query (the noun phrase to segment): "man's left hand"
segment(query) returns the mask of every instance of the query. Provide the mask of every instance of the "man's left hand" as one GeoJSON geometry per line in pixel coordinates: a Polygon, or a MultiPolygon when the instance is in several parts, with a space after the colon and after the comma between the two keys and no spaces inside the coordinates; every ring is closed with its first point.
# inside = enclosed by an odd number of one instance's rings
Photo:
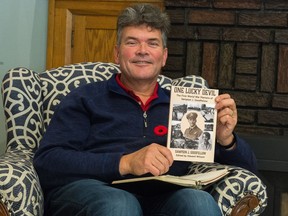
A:
{"type": "Polygon", "coordinates": [[[217,119],[217,124],[216,135],[218,143],[223,146],[228,145],[232,142],[234,137],[233,132],[235,127],[237,123],[237,110],[235,101],[231,97],[229,94],[222,94],[218,96],[215,98],[216,104],[215,108],[216,108],[218,112],[217,119]]]}

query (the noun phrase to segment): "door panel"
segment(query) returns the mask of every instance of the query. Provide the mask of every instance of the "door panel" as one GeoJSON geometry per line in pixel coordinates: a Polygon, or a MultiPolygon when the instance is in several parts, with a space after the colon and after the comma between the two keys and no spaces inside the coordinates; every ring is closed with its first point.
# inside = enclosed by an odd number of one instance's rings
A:
{"type": "Polygon", "coordinates": [[[142,2],[148,2],[157,5],[162,8],[164,8],[164,0],[121,0],[72,0],[49,0],[48,36],[47,47],[47,55],[46,68],[48,69],[73,63],[92,61],[114,62],[114,49],[116,42],[117,34],[116,29],[117,17],[121,10],[132,4],[142,2]]]}

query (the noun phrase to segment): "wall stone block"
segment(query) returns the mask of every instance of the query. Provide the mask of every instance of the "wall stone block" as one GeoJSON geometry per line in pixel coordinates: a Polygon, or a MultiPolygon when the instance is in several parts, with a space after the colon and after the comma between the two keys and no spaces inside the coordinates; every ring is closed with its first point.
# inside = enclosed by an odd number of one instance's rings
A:
{"type": "Polygon", "coordinates": [[[234,59],[233,59],[235,43],[225,43],[221,44],[220,58],[219,74],[217,82],[217,87],[226,88],[230,89],[234,87],[234,78],[233,67],[234,59]]]}
{"type": "Polygon", "coordinates": [[[279,50],[279,56],[278,73],[277,88],[277,92],[288,93],[288,46],[286,45],[280,45],[279,50]]]}
{"type": "Polygon", "coordinates": [[[179,71],[183,72],[184,68],[183,69],[183,65],[184,67],[183,60],[184,62],[183,57],[179,56],[180,57],[175,56],[171,56],[167,59],[165,68],[166,70],[179,71]]]}
{"type": "Polygon", "coordinates": [[[257,74],[257,63],[258,63],[257,59],[237,59],[236,62],[236,73],[239,74],[257,74]]]}
{"type": "Polygon", "coordinates": [[[239,25],[252,26],[258,26],[281,27],[287,27],[287,14],[285,13],[270,13],[272,12],[267,13],[263,12],[265,13],[252,12],[250,13],[244,12],[240,12],[238,19],[238,23],[239,25]]]}
{"type": "Polygon", "coordinates": [[[177,7],[200,7],[198,8],[205,7],[209,7],[209,9],[212,5],[211,0],[176,0],[178,1],[172,0],[165,0],[165,6],[168,7],[172,7],[170,6],[177,7]]]}
{"type": "Polygon", "coordinates": [[[199,42],[189,42],[191,41],[187,42],[187,51],[186,58],[187,56],[186,67],[186,75],[201,75],[201,67],[202,55],[201,57],[202,50],[201,43],[199,42]]]}
{"type": "Polygon", "coordinates": [[[217,85],[217,79],[218,59],[218,50],[219,48],[217,43],[204,43],[203,46],[203,57],[202,74],[201,74],[203,78],[204,78],[207,80],[208,84],[211,88],[215,88],[217,85]]]}
{"type": "Polygon", "coordinates": [[[235,82],[235,89],[244,90],[246,90],[255,91],[257,87],[257,77],[253,76],[241,75],[236,75],[235,82]]]}
{"type": "Polygon", "coordinates": [[[200,10],[202,11],[194,10],[190,10],[189,13],[188,22],[191,24],[213,24],[226,25],[230,25],[234,24],[236,19],[235,14],[234,12],[226,11],[206,11],[200,10]]]}
{"type": "MultiPolygon", "coordinates": [[[[275,94],[273,97],[272,102],[272,107],[274,108],[278,108],[288,110],[288,95],[279,94],[275,94]]],[[[288,120],[288,119],[286,120],[287,122],[288,120]]]]}
{"type": "Polygon", "coordinates": [[[276,30],[275,33],[275,42],[278,43],[288,44],[288,30],[276,30]]]}
{"type": "Polygon", "coordinates": [[[187,28],[183,25],[176,25],[172,27],[170,31],[169,38],[172,39],[181,39],[185,40],[187,37],[187,28]]]}
{"type": "Polygon", "coordinates": [[[173,40],[169,41],[167,47],[168,45],[168,51],[170,55],[184,55],[185,44],[186,43],[180,40],[175,40],[171,41],[173,40]]]}
{"type": "Polygon", "coordinates": [[[173,10],[167,11],[168,16],[169,14],[170,21],[172,24],[183,23],[185,22],[185,13],[184,9],[175,9],[177,10],[173,10]]]}
{"type": "Polygon", "coordinates": [[[238,123],[251,124],[252,124],[256,123],[256,119],[257,113],[255,110],[243,109],[239,108],[241,109],[238,109],[238,123]]]}
{"type": "Polygon", "coordinates": [[[243,0],[239,1],[235,0],[236,1],[219,0],[215,0],[213,5],[215,8],[232,9],[260,9],[261,7],[261,1],[259,0],[243,0]]]}
{"type": "Polygon", "coordinates": [[[222,29],[218,27],[200,26],[194,27],[196,26],[188,26],[187,29],[187,37],[188,39],[199,40],[214,40],[218,41],[221,39],[222,35],[222,29]]]}
{"type": "Polygon", "coordinates": [[[259,49],[260,45],[257,43],[237,43],[237,54],[236,52],[237,57],[253,58],[257,58],[259,54],[259,49]]]}
{"type": "Polygon", "coordinates": [[[284,132],[282,128],[281,127],[261,126],[249,124],[245,125],[246,124],[238,124],[235,130],[236,130],[237,133],[242,134],[262,135],[284,135],[284,132]]]}
{"type": "Polygon", "coordinates": [[[229,93],[236,103],[238,108],[247,108],[251,109],[252,108],[256,110],[258,110],[258,108],[264,108],[271,107],[271,96],[270,98],[269,94],[259,93],[250,92],[246,91],[234,91],[224,90],[220,90],[221,93],[229,93]]]}
{"type": "Polygon", "coordinates": [[[260,84],[260,90],[266,92],[271,92],[271,93],[275,90],[275,86],[276,80],[275,82],[275,77],[277,62],[277,49],[276,45],[272,44],[268,44],[270,45],[263,45],[262,48],[262,57],[261,62],[260,79],[261,77],[260,84]]]}
{"type": "Polygon", "coordinates": [[[288,10],[288,2],[285,0],[265,0],[264,3],[264,5],[265,9],[274,10],[288,10]]]}
{"type": "Polygon", "coordinates": [[[258,123],[262,125],[268,125],[279,126],[283,126],[287,127],[288,125],[288,120],[287,122],[288,116],[288,112],[280,111],[262,110],[261,109],[258,113],[258,123]]]}
{"type": "Polygon", "coordinates": [[[271,41],[271,30],[265,29],[259,29],[241,28],[225,28],[223,31],[223,40],[228,41],[234,41],[253,42],[266,42],[266,43],[271,41]]]}

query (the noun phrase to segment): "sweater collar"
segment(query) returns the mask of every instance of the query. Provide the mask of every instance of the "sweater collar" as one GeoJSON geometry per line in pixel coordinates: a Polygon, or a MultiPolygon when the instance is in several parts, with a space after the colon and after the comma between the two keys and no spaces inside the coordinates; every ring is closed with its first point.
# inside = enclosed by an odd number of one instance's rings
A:
{"type": "Polygon", "coordinates": [[[132,90],[127,88],[121,81],[120,76],[121,78],[121,74],[120,73],[116,75],[116,80],[117,84],[129,94],[135,100],[139,103],[143,111],[149,110],[148,109],[154,99],[158,98],[158,91],[159,85],[157,82],[154,88],[153,94],[151,95],[145,104],[142,101],[132,90]]]}
{"type": "MultiPolygon", "coordinates": [[[[162,88],[158,83],[158,87],[157,90],[155,90],[158,97],[156,100],[151,101],[151,105],[153,105],[159,103],[169,103],[170,101],[170,91],[162,88]]],[[[127,93],[127,91],[122,88],[118,83],[116,79],[117,74],[114,74],[113,77],[112,77],[108,80],[108,84],[109,90],[122,95],[128,96],[134,99],[131,95],[127,93]]]]}

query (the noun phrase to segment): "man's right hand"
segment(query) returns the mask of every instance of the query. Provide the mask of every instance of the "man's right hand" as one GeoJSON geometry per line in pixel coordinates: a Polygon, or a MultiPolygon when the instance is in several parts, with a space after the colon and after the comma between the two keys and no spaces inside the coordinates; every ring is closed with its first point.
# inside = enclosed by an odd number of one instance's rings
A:
{"type": "Polygon", "coordinates": [[[173,157],[171,152],[168,148],[158,144],[154,143],[128,155],[124,155],[120,160],[119,170],[121,175],[125,175],[130,174],[138,176],[143,175],[147,173],[150,173],[155,176],[161,175],[166,173],[169,169],[173,162],[173,157]]]}

